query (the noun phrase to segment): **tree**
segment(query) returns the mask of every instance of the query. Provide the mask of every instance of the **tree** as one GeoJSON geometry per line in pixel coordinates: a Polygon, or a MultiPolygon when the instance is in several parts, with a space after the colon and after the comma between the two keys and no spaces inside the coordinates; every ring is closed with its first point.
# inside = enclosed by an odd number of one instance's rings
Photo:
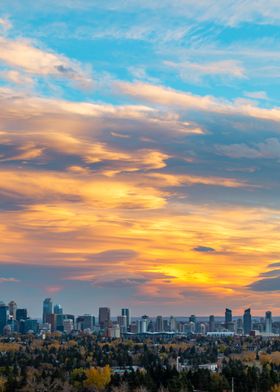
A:
{"type": "Polygon", "coordinates": [[[100,368],[101,367],[87,369],[85,372],[86,378],[84,385],[87,388],[92,391],[103,391],[110,382],[111,378],[111,370],[109,365],[104,366],[106,367],[100,368]]]}
{"type": "Polygon", "coordinates": [[[4,377],[0,376],[0,392],[4,392],[6,389],[6,379],[4,377]]]}
{"type": "Polygon", "coordinates": [[[272,386],[271,391],[272,392],[280,392],[280,384],[276,384],[272,386]]]}

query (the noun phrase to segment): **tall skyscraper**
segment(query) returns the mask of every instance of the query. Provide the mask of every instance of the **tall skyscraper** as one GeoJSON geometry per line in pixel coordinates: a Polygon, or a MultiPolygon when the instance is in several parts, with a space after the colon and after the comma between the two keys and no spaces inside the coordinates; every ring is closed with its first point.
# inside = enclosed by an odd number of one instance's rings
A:
{"type": "Polygon", "coordinates": [[[7,324],[7,323],[9,316],[9,310],[8,306],[6,306],[4,302],[1,301],[0,304],[0,335],[3,335],[4,328],[7,324]]]}
{"type": "Polygon", "coordinates": [[[244,311],[243,320],[243,327],[244,335],[249,335],[252,329],[252,321],[250,308],[249,308],[244,311]]]}
{"type": "Polygon", "coordinates": [[[160,315],[156,317],[155,326],[155,331],[158,332],[162,332],[163,330],[163,319],[161,315],[160,315]]]}
{"type": "Polygon", "coordinates": [[[130,310],[128,308],[125,308],[121,309],[121,314],[122,316],[126,316],[126,329],[127,327],[127,330],[131,323],[130,312],[130,310]]]}
{"type": "Polygon", "coordinates": [[[43,302],[43,323],[45,323],[49,322],[49,319],[51,313],[52,315],[52,302],[51,298],[46,298],[43,302]]]}
{"type": "Polygon", "coordinates": [[[54,314],[63,314],[63,309],[61,305],[60,304],[56,304],[55,306],[54,304],[54,311],[53,309],[54,314]]]}
{"type": "Polygon", "coordinates": [[[229,323],[232,323],[232,310],[228,308],[226,308],[225,311],[225,326],[228,330],[228,327],[229,323]]]}
{"type": "Polygon", "coordinates": [[[209,318],[209,332],[214,332],[215,330],[215,319],[214,315],[210,315],[209,318]]]}
{"type": "Polygon", "coordinates": [[[272,332],[272,315],[271,311],[267,311],[265,314],[265,332],[271,334],[272,332]]]}
{"type": "Polygon", "coordinates": [[[100,307],[99,310],[99,325],[101,328],[105,328],[109,326],[110,322],[110,308],[106,307],[100,307]]]}
{"type": "Polygon", "coordinates": [[[10,317],[13,317],[11,318],[16,319],[16,315],[17,305],[15,301],[10,301],[8,305],[9,307],[9,313],[10,317]]]}

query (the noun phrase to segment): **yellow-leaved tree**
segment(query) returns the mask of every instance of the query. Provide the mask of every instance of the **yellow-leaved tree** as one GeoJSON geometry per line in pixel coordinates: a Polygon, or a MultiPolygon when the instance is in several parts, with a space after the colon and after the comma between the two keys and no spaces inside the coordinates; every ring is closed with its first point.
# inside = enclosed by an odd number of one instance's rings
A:
{"type": "Polygon", "coordinates": [[[111,370],[109,365],[106,365],[106,366],[102,368],[100,367],[96,367],[88,369],[85,371],[86,379],[84,382],[84,386],[90,390],[93,391],[103,391],[110,382],[111,378],[111,370]]]}
{"type": "Polygon", "coordinates": [[[280,384],[276,384],[271,388],[271,392],[280,392],[280,384]]]}
{"type": "Polygon", "coordinates": [[[6,389],[6,379],[4,377],[0,376],[0,392],[4,392],[6,389]]]}

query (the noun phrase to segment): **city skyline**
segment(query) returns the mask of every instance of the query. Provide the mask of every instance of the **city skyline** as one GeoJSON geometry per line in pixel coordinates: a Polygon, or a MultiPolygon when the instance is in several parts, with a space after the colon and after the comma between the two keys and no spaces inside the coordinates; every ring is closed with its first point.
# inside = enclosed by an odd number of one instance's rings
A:
{"type": "Polygon", "coordinates": [[[36,318],[41,312],[40,298],[54,297],[71,313],[78,309],[84,313],[101,305],[112,309],[131,308],[137,314],[194,314],[218,314],[227,306],[236,314],[242,315],[244,309],[254,309],[254,315],[261,316],[267,311],[280,315],[279,297],[280,287],[280,180],[280,85],[279,48],[280,3],[273,0],[251,2],[240,0],[145,0],[139,1],[55,0],[9,1],[0,2],[0,299],[7,302],[13,297],[29,305],[30,311],[36,318]]]}

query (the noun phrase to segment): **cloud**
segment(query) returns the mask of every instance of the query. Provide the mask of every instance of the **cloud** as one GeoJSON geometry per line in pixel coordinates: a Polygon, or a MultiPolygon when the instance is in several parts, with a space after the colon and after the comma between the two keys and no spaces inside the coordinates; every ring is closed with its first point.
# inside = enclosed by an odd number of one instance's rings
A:
{"type": "Polygon", "coordinates": [[[9,30],[12,26],[10,22],[7,18],[0,18],[0,29],[2,28],[4,31],[5,32],[9,30]]]}
{"type": "Polygon", "coordinates": [[[256,291],[266,292],[275,291],[280,291],[280,273],[279,276],[271,278],[265,279],[261,279],[256,281],[252,283],[248,286],[251,290],[256,291]]]}
{"type": "MultiPolygon", "coordinates": [[[[68,58],[65,56],[46,50],[41,49],[28,40],[20,39],[9,39],[4,37],[0,37],[0,61],[13,68],[18,72],[21,70],[28,74],[38,76],[48,76],[67,79],[77,84],[78,86],[86,88],[92,87],[92,78],[89,71],[82,68],[79,62],[68,58]]],[[[9,76],[15,80],[15,74],[6,74],[9,76]]]]}
{"type": "Polygon", "coordinates": [[[11,277],[12,278],[0,277],[0,283],[14,283],[19,282],[19,280],[11,277]]]}
{"type": "Polygon", "coordinates": [[[215,249],[211,247],[202,246],[198,246],[192,249],[197,252],[203,252],[201,253],[205,252],[207,253],[209,252],[213,252],[217,251],[215,249]]]}
{"type": "Polygon", "coordinates": [[[268,100],[268,97],[266,92],[264,91],[253,91],[249,92],[245,92],[245,96],[249,97],[250,98],[261,100],[268,100]]]}
{"type": "Polygon", "coordinates": [[[185,109],[187,111],[196,110],[234,116],[232,115],[244,116],[280,122],[280,110],[277,108],[270,109],[260,108],[253,105],[250,101],[239,100],[231,102],[210,96],[200,96],[185,92],[177,91],[173,89],[158,85],[154,85],[146,83],[137,82],[133,83],[125,82],[115,82],[115,88],[125,95],[157,105],[169,106],[169,107],[185,109]]]}
{"type": "Polygon", "coordinates": [[[241,144],[223,145],[225,146],[219,145],[216,146],[217,152],[231,158],[261,159],[263,158],[268,159],[280,159],[280,143],[279,139],[275,138],[270,138],[265,140],[265,141],[261,143],[256,143],[252,145],[254,146],[249,146],[243,143],[241,144]]]}
{"type": "Polygon", "coordinates": [[[206,76],[221,76],[229,78],[242,78],[246,77],[244,68],[240,64],[240,63],[234,60],[220,60],[220,61],[205,63],[193,63],[188,61],[181,63],[177,63],[170,61],[165,61],[164,64],[173,69],[177,70],[183,80],[194,81],[198,81],[206,76]]]}
{"type": "Polygon", "coordinates": [[[129,260],[134,259],[139,255],[136,251],[128,249],[116,249],[114,250],[109,250],[91,255],[86,258],[90,261],[91,259],[94,263],[105,262],[112,262],[112,263],[116,262],[125,261],[129,260]]]}

